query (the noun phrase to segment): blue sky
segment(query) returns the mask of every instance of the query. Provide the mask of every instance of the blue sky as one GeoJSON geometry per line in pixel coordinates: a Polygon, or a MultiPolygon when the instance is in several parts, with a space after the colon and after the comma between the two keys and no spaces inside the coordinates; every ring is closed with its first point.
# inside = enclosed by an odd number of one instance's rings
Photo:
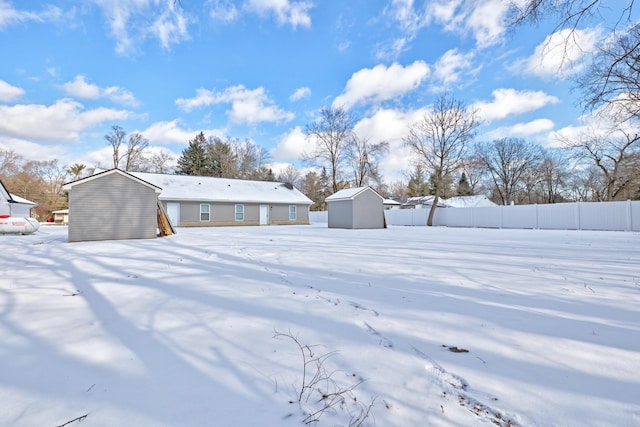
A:
{"type": "Polygon", "coordinates": [[[373,142],[388,141],[391,149],[380,165],[387,182],[402,179],[411,168],[410,154],[401,142],[410,124],[417,120],[437,95],[446,90],[477,110],[482,122],[478,137],[484,141],[509,135],[551,146],[559,132],[571,132],[585,124],[570,77],[581,69],[597,41],[607,36],[607,16],[584,23],[576,34],[579,47],[555,48],[559,35],[550,21],[509,31],[505,27],[507,0],[351,0],[347,1],[291,0],[183,0],[177,4],[170,0],[0,1],[0,148],[13,150],[32,160],[58,159],[62,164],[84,163],[90,166],[111,167],[111,153],[104,136],[116,124],[128,132],[142,132],[153,150],[170,152],[177,156],[197,134],[250,138],[269,152],[275,169],[290,163],[300,168],[301,153],[311,150],[302,132],[323,107],[343,105],[357,118],[356,131],[373,142]]]}

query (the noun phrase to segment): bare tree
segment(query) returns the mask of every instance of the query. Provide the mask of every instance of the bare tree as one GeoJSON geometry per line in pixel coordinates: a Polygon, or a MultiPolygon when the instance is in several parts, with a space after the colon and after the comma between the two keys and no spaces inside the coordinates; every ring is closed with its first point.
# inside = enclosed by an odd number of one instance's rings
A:
{"type": "Polygon", "coordinates": [[[153,173],[166,173],[171,172],[172,168],[169,164],[175,161],[175,156],[165,151],[159,151],[148,156],[147,161],[149,167],[149,171],[153,173]]]}
{"type": "Polygon", "coordinates": [[[606,12],[613,10],[619,12],[619,18],[616,22],[616,26],[625,21],[629,23],[632,19],[635,0],[617,0],[613,2],[602,0],[512,0],[508,3],[510,7],[510,18],[508,23],[512,26],[520,25],[526,22],[532,22],[536,23],[547,17],[556,17],[556,30],[568,28],[574,30],[586,21],[593,18],[598,19],[601,15],[601,10],[605,8],[606,12]]]}
{"type": "Polygon", "coordinates": [[[146,160],[144,155],[145,151],[148,146],[148,141],[141,133],[134,133],[129,135],[128,142],[125,148],[124,159],[125,164],[124,171],[136,171],[140,170],[146,160]]]}
{"type": "Polygon", "coordinates": [[[301,175],[299,170],[292,165],[287,165],[278,175],[278,181],[290,184],[297,187],[300,180],[301,175]]]}
{"type": "Polygon", "coordinates": [[[121,158],[121,148],[125,141],[126,133],[120,126],[114,125],[111,132],[105,135],[105,138],[112,149],[113,168],[118,168],[121,158]]]}
{"type": "Polygon", "coordinates": [[[20,166],[24,160],[23,156],[19,154],[12,150],[0,149],[0,177],[8,177],[15,174],[20,170],[20,166]]]}
{"type": "Polygon", "coordinates": [[[313,144],[312,151],[304,154],[304,160],[315,165],[328,167],[331,179],[331,186],[334,193],[340,189],[339,182],[340,175],[346,156],[347,145],[351,140],[353,133],[354,120],[347,110],[342,107],[321,108],[320,118],[305,127],[305,131],[306,139],[313,144]]]}
{"type": "Polygon", "coordinates": [[[427,225],[433,225],[433,219],[438,200],[447,177],[462,166],[468,146],[475,135],[475,130],[478,125],[475,111],[471,110],[461,101],[448,94],[441,94],[435,102],[419,121],[410,126],[408,136],[403,140],[417,157],[417,163],[423,165],[432,171],[433,183],[435,190],[434,200],[430,210],[427,225]]]}
{"type": "Polygon", "coordinates": [[[503,138],[489,142],[479,143],[476,147],[476,155],[481,160],[488,173],[493,184],[495,193],[503,205],[507,205],[515,201],[517,192],[520,186],[527,194],[537,183],[538,177],[534,172],[542,159],[542,149],[537,145],[529,143],[519,138],[503,138]],[[535,177],[533,181],[530,176],[535,177]]]}
{"type": "Polygon", "coordinates": [[[635,24],[620,34],[614,35],[607,44],[601,47],[588,68],[578,79],[578,87],[585,93],[584,105],[592,110],[602,106],[607,106],[614,110],[618,122],[622,123],[634,118],[640,118],[640,24],[635,24]]]}
{"type": "Polygon", "coordinates": [[[602,26],[602,16],[610,14],[617,17],[607,29],[611,34],[599,45],[599,52],[595,55],[592,63],[581,76],[577,77],[577,86],[583,93],[583,103],[586,109],[594,109],[611,103],[622,104],[627,111],[627,118],[640,113],[640,28],[634,13],[635,0],[619,0],[613,1],[595,0],[510,0],[511,15],[509,24],[514,27],[530,22],[537,23],[550,16],[556,23],[555,32],[564,31],[565,54],[564,59],[568,60],[568,46],[576,44],[578,28],[590,22],[602,26]]]}
{"type": "Polygon", "coordinates": [[[562,194],[567,182],[569,176],[567,156],[564,155],[564,151],[556,149],[543,150],[542,160],[539,165],[537,173],[539,177],[539,185],[543,203],[557,203],[565,199],[562,194]]]}
{"type": "Polygon", "coordinates": [[[608,132],[603,133],[593,129],[589,129],[582,134],[575,138],[561,137],[560,141],[577,156],[581,159],[591,161],[601,172],[604,185],[604,190],[601,196],[604,201],[615,200],[631,184],[638,180],[640,173],[640,134],[636,131],[616,127],[608,132]]]}
{"type": "Polygon", "coordinates": [[[346,146],[347,160],[351,166],[354,176],[354,187],[361,187],[371,183],[382,184],[382,177],[379,171],[379,162],[381,157],[388,152],[389,144],[385,141],[373,144],[369,142],[369,138],[361,138],[354,133],[346,146]]]}

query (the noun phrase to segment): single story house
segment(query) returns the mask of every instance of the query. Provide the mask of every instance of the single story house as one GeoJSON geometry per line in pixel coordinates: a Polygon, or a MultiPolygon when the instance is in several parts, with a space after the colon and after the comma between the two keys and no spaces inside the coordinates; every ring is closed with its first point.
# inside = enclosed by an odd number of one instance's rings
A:
{"type": "MultiPolygon", "coordinates": [[[[438,208],[449,208],[472,207],[493,207],[497,205],[484,195],[472,195],[470,196],[457,196],[446,199],[439,198],[438,203],[438,208]]],[[[433,203],[434,196],[418,196],[408,198],[406,202],[401,207],[405,209],[409,209],[414,208],[419,209],[421,208],[430,209],[433,203]]]]}
{"type": "Polygon", "coordinates": [[[64,225],[68,224],[69,210],[70,209],[63,209],[61,210],[57,210],[52,212],[52,214],[53,222],[57,224],[64,224],[64,225]]]}
{"type": "Polygon", "coordinates": [[[328,209],[328,228],[334,228],[361,229],[386,228],[383,204],[384,198],[372,188],[368,187],[350,188],[341,190],[326,198],[328,209]]]}
{"type": "Polygon", "coordinates": [[[161,189],[159,198],[173,226],[187,227],[220,226],[309,224],[309,207],[314,202],[288,183],[261,181],[256,181],[211,177],[131,172],[130,174],[161,189]]]}
{"type": "Polygon", "coordinates": [[[155,238],[158,233],[158,195],[162,192],[160,188],[133,175],[118,169],[112,169],[65,184],[61,187],[69,193],[69,211],[68,238],[69,242],[103,240],[134,239],[155,238]]]}

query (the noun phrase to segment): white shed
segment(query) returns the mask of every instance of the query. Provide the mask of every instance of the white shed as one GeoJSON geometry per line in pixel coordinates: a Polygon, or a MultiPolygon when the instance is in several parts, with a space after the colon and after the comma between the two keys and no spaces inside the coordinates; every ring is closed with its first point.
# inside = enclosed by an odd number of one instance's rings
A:
{"type": "Polygon", "coordinates": [[[359,187],[341,190],[330,196],[325,199],[328,206],[328,228],[334,228],[361,229],[386,228],[383,204],[384,198],[370,187],[359,187]]]}

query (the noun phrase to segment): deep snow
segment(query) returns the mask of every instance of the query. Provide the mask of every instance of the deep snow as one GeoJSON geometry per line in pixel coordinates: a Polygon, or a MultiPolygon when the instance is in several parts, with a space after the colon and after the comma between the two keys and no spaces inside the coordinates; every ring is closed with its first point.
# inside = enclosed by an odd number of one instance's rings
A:
{"type": "Polygon", "coordinates": [[[355,385],[348,405],[323,413],[317,426],[348,425],[359,409],[374,403],[364,425],[401,426],[507,425],[516,426],[640,426],[640,234],[619,232],[462,229],[433,227],[392,227],[381,230],[329,230],[326,225],[179,229],[176,236],[161,239],[67,243],[65,226],[42,226],[39,232],[29,236],[0,235],[0,426],[70,426],[297,426],[320,403],[316,397],[296,403],[303,372],[301,354],[292,339],[275,333],[291,334],[319,355],[329,355],[323,365],[342,391],[355,385]]]}

